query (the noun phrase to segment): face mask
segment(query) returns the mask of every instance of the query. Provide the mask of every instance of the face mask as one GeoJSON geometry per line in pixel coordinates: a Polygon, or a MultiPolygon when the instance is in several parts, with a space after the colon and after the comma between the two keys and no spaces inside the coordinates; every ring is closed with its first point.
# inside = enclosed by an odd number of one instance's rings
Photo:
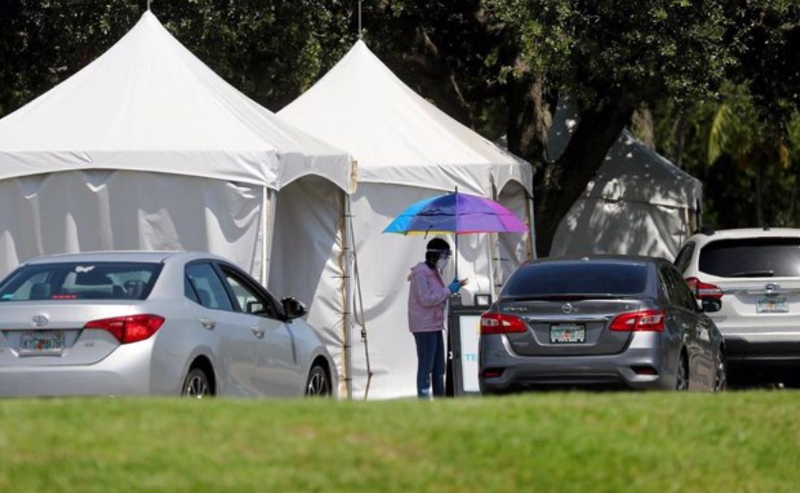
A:
{"type": "Polygon", "coordinates": [[[437,261],[436,266],[437,270],[442,271],[447,267],[448,263],[449,257],[442,257],[437,261]]]}

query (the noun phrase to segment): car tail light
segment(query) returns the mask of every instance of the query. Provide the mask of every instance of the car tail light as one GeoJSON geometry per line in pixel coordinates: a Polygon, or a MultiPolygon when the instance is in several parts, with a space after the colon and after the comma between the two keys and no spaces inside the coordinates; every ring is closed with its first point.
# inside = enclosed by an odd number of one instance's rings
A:
{"type": "Polygon", "coordinates": [[[527,331],[527,327],[521,318],[511,315],[506,315],[498,313],[484,313],[481,317],[481,335],[512,333],[523,333],[527,331]]]}
{"type": "Polygon", "coordinates": [[[484,369],[483,376],[485,378],[498,378],[502,376],[504,372],[504,369],[500,368],[490,368],[485,370],[484,369]]]}
{"type": "Polygon", "coordinates": [[[147,339],[153,335],[162,325],[165,319],[157,315],[145,314],[123,317],[117,317],[90,321],[84,325],[84,329],[96,329],[108,331],[123,344],[131,343],[147,339]]]}
{"type": "Polygon", "coordinates": [[[715,285],[702,282],[697,277],[691,277],[686,279],[687,284],[698,299],[721,299],[723,295],[722,289],[715,285]]]}
{"type": "Polygon", "coordinates": [[[615,318],[611,323],[609,329],[613,331],[639,331],[664,332],[664,324],[665,312],[662,310],[650,310],[641,310],[634,312],[623,313],[615,318]]]}

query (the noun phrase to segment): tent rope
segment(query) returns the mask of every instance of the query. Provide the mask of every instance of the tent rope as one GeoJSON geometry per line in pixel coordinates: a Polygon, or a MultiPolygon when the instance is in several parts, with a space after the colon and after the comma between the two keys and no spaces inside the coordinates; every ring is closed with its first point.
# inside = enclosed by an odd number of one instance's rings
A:
{"type": "Polygon", "coordinates": [[[353,216],[352,212],[349,216],[352,247],[355,280],[358,297],[357,298],[358,306],[356,306],[356,300],[354,300],[353,315],[356,322],[361,328],[361,340],[364,345],[367,380],[364,395],[364,400],[368,399],[371,382],[373,375],[370,359],[369,352],[368,333],[364,318],[363,296],[361,286],[361,279],[359,271],[355,234],[353,222],[353,216]]]}

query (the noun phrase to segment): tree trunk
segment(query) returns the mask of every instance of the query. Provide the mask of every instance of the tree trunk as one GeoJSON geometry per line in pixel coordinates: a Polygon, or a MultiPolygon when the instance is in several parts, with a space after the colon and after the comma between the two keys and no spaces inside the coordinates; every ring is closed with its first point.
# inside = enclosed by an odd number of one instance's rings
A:
{"type": "Polygon", "coordinates": [[[531,163],[535,170],[540,167],[547,159],[547,138],[551,121],[550,114],[543,101],[543,82],[541,78],[528,75],[518,77],[508,77],[506,98],[508,110],[508,119],[507,138],[509,151],[523,157],[531,163]]]}
{"type": "Polygon", "coordinates": [[[579,122],[565,151],[555,162],[546,161],[535,183],[534,191],[537,250],[539,256],[548,256],[556,230],[560,222],[583,192],[602,164],[609,150],[629,122],[635,108],[635,105],[627,105],[618,101],[606,102],[580,112],[579,122]]]}

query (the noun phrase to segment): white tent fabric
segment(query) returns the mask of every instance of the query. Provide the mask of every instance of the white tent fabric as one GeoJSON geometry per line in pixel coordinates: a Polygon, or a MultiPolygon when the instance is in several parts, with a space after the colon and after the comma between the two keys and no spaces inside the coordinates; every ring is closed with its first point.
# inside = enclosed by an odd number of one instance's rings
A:
{"type": "Polygon", "coordinates": [[[482,194],[489,190],[491,178],[499,191],[511,180],[519,182],[530,192],[531,182],[530,166],[522,160],[500,148],[450,117],[420,96],[402,82],[371,52],[363,41],[358,41],[350,51],[319,81],[300,97],[279,112],[281,117],[310,133],[351,152],[359,162],[359,183],[380,183],[403,184],[416,187],[423,183],[433,189],[452,191],[455,183],[461,192],[482,194]]]}
{"type": "Polygon", "coordinates": [[[150,12],[146,12],[132,30],[94,62],[31,103],[0,120],[0,275],[5,275],[20,262],[42,254],[113,249],[183,249],[207,251],[226,256],[265,281],[267,277],[276,191],[297,179],[310,175],[323,177],[342,190],[350,190],[353,171],[349,155],[294,128],[237,91],[209,69],[172,37],[150,12]]]}
{"type": "MultiPolygon", "coordinates": [[[[648,255],[673,259],[682,243],[698,225],[702,196],[702,183],[638,141],[628,130],[624,130],[609,152],[596,175],[559,225],[550,252],[551,256],[600,253],[648,255]]],[[[562,101],[557,108],[549,136],[548,148],[551,159],[557,159],[565,150],[572,132],[578,123],[577,113],[562,101]]]]}
{"type": "MultiPolygon", "coordinates": [[[[279,112],[279,116],[303,130],[350,152],[358,161],[358,186],[349,203],[342,196],[336,204],[327,201],[321,183],[303,187],[298,183],[284,189],[277,206],[274,253],[283,266],[273,268],[269,286],[276,291],[300,293],[305,301],[310,301],[309,322],[326,332],[331,351],[336,353],[353,398],[362,398],[367,390],[366,351],[368,347],[373,374],[368,398],[389,398],[415,395],[416,356],[413,339],[407,328],[408,271],[423,258],[427,239],[381,233],[393,218],[414,201],[455,190],[499,199],[531,224],[530,200],[532,183],[530,166],[444,114],[401,82],[360,40],[341,61],[303,95],[279,112]],[[304,257],[288,255],[297,239],[310,251],[329,254],[322,263],[304,257]],[[367,347],[360,338],[360,306],[355,306],[360,294],[363,298],[363,316],[369,339],[367,347]],[[340,225],[323,235],[309,233],[309,226],[325,223],[340,225]],[[353,274],[352,257],[357,257],[360,286],[345,287],[353,274]],[[305,267],[310,272],[305,280],[287,274],[305,267]],[[291,208],[291,219],[286,214],[286,208],[291,208]],[[351,217],[342,216],[349,209],[351,217]]],[[[458,254],[459,276],[470,278],[462,297],[465,304],[472,304],[474,294],[494,294],[513,268],[530,254],[530,235],[500,234],[503,240],[499,246],[495,235],[461,235],[458,254]]]]}
{"type": "Polygon", "coordinates": [[[43,174],[0,181],[0,270],[3,276],[22,262],[42,254],[120,249],[127,250],[194,250],[209,251],[223,256],[255,274],[261,273],[263,244],[262,225],[269,217],[270,209],[263,206],[265,190],[262,186],[178,175],[119,171],[86,170],[43,174]]]}
{"type": "Polygon", "coordinates": [[[69,170],[101,169],[130,170],[178,174],[263,185],[276,189],[308,173],[324,176],[347,191],[351,177],[348,155],[291,127],[235,89],[214,73],[169,34],[149,10],[130,31],[102,56],[50,91],[0,121],[0,179],[69,170]]]}

